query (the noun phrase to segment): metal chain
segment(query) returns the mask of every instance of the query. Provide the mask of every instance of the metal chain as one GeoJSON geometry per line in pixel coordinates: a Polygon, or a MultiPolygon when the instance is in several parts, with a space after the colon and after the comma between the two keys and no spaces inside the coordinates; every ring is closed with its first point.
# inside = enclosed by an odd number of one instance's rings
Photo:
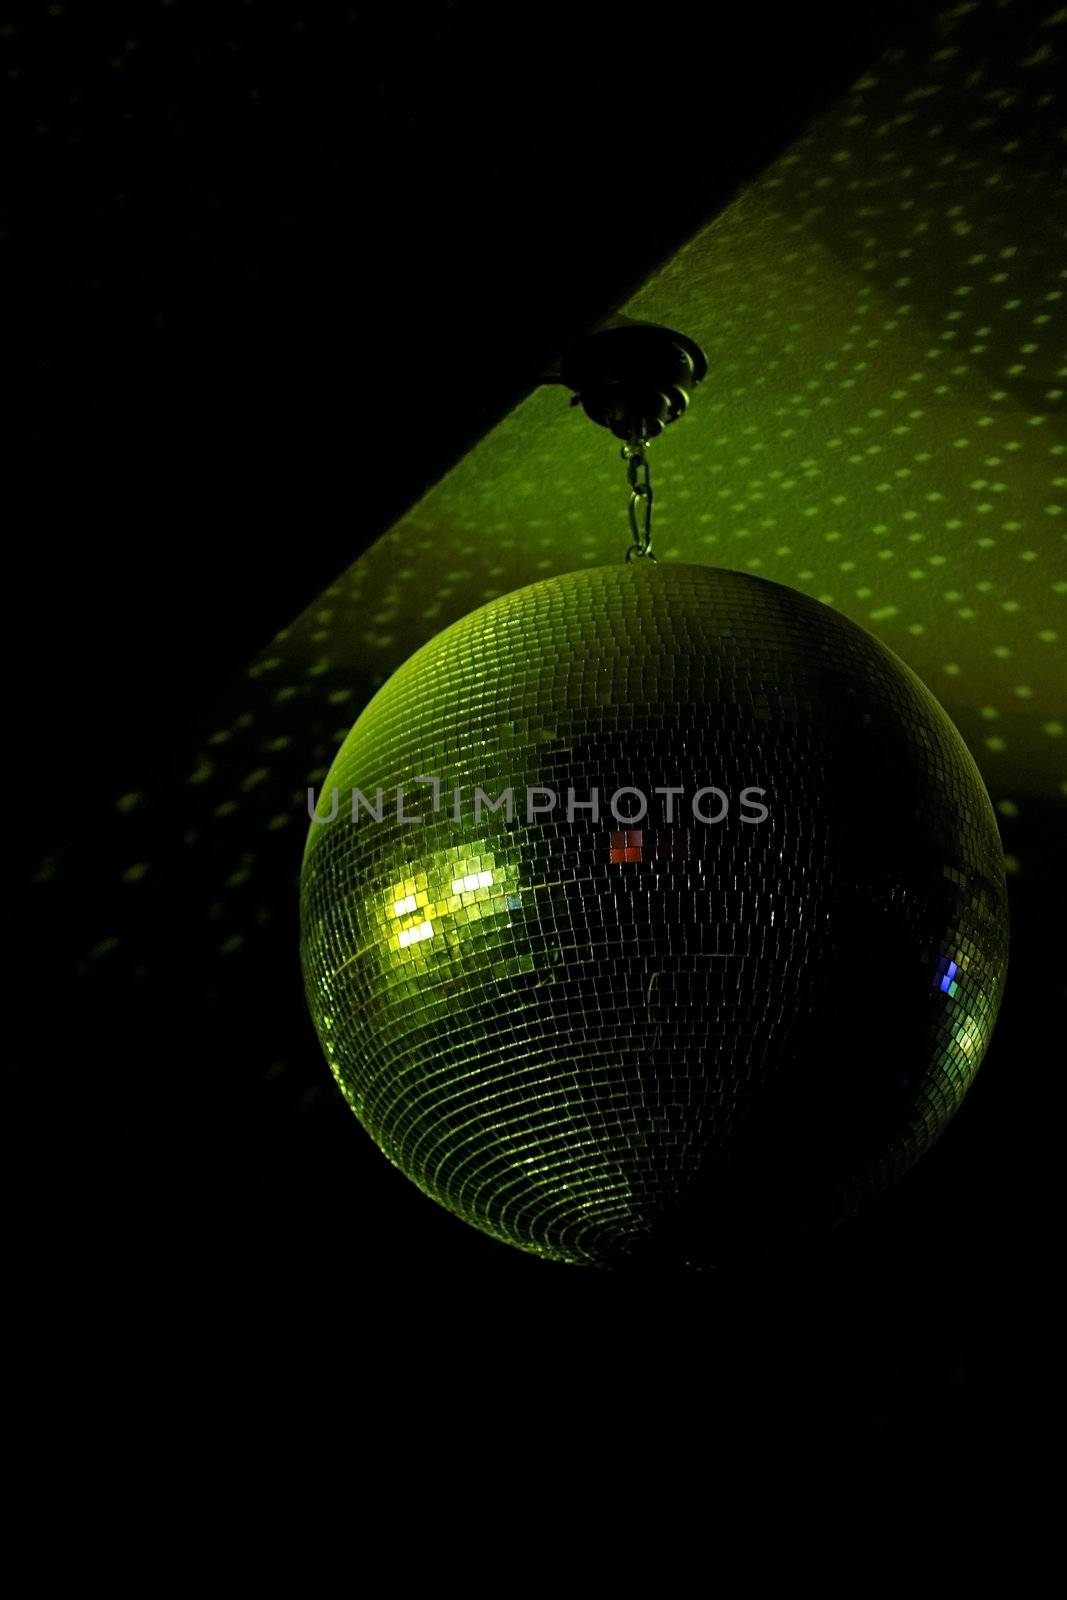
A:
{"type": "Polygon", "coordinates": [[[627,462],[627,477],[630,490],[629,513],[632,541],[626,555],[626,561],[630,562],[635,556],[655,562],[656,558],[651,549],[653,496],[648,463],[645,453],[648,441],[635,434],[629,442],[623,445],[620,453],[623,460],[627,462]]]}

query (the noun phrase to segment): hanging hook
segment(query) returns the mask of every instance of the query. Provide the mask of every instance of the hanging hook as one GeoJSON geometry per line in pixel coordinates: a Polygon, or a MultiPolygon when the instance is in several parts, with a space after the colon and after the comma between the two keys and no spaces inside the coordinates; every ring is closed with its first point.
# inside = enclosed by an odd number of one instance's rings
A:
{"type": "Polygon", "coordinates": [[[646,451],[648,440],[635,433],[622,447],[620,455],[627,463],[627,478],[630,489],[629,514],[632,542],[626,554],[626,561],[630,562],[633,558],[646,558],[655,563],[656,558],[651,549],[653,494],[646,451]]]}

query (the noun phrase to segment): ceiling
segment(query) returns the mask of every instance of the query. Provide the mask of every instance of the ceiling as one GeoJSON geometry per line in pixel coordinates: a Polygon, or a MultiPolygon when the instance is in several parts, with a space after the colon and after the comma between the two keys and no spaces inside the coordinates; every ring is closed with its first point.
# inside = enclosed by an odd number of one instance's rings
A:
{"type": "MultiPolygon", "coordinates": [[[[36,660],[27,735],[37,768],[47,765],[59,723],[70,769],[99,768],[122,794],[180,768],[233,680],[264,645],[441,479],[525,397],[567,344],[624,302],[710,218],[717,216],[890,46],[904,46],[903,76],[926,60],[929,0],[831,1],[776,12],[772,29],[756,7],[657,13],[544,0],[522,25],[491,0],[414,0],[410,6],[308,6],[297,0],[120,0],[103,10],[57,3],[9,9],[0,25],[0,64],[14,137],[0,241],[10,289],[11,488],[34,513],[10,560],[26,563],[25,592],[47,595],[47,627],[36,660]],[[95,708],[92,719],[69,716],[72,681],[95,708]]],[[[973,64],[993,59],[1033,82],[1047,74],[1013,64],[1048,10],[1030,0],[992,1],[944,24],[973,64]]],[[[685,428],[706,430],[728,374],[695,302],[717,281],[702,272],[687,294],[659,298],[712,345],[713,373],[685,428]]],[[[600,446],[566,428],[550,476],[587,483],[578,451],[611,468],[600,446]]],[[[480,575],[442,594],[442,615],[505,578],[480,575]]],[[[681,468],[684,433],[661,450],[662,518],[672,515],[666,472],[681,468]]],[[[71,835],[72,818],[50,791],[41,800],[48,836],[71,835]]],[[[564,425],[560,393],[537,396],[564,425]]]]}
{"type": "MultiPolygon", "coordinates": [[[[965,736],[1004,818],[1033,798],[1067,794],[1067,452],[1065,324],[1067,190],[1051,167],[1054,74],[1065,14],[1018,38],[996,63],[974,48],[977,7],[963,6],[943,17],[920,49],[891,51],[733,199],[715,213],[623,303],[626,315],[677,327],[702,344],[710,369],[686,416],[651,446],[658,559],[732,567],[795,587],[843,611],[888,644],[933,689],[965,736]]],[[[280,684],[337,683],[356,671],[373,687],[442,626],[502,592],[572,568],[622,560],[628,541],[625,473],[615,440],[569,406],[567,390],[546,385],[532,390],[262,653],[252,671],[280,684]]],[[[311,776],[320,779],[346,722],[338,712],[311,776]]]]}

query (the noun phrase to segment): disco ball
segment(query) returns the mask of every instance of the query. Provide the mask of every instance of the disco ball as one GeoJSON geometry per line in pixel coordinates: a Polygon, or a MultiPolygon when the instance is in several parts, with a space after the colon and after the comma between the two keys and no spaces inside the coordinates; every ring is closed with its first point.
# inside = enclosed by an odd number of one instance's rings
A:
{"type": "Polygon", "coordinates": [[[1007,924],[1003,858],[990,801],[963,741],[929,692],[889,650],[835,611],[788,588],[731,571],[640,561],[556,576],[493,601],[435,636],[387,681],[357,720],[316,798],[302,870],[302,956],[309,1006],[331,1069],[354,1112],[388,1158],[428,1195],[487,1234],[550,1259],[606,1265],[670,1259],[698,1265],[837,1220],[904,1171],[934,1142],[960,1104],[988,1044],[1006,976],[1007,924]]]}

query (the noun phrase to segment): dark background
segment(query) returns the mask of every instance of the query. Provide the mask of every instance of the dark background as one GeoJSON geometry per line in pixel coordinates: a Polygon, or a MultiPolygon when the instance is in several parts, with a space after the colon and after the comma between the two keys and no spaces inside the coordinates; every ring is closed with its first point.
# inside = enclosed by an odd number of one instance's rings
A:
{"type": "MultiPolygon", "coordinates": [[[[444,1370],[437,1426],[490,1416],[518,1384],[549,1389],[571,1415],[638,1409],[648,1421],[684,1406],[695,1423],[792,1415],[880,1434],[988,1440],[1033,1422],[1047,1380],[1050,1247],[1047,1099],[1061,987],[1056,932],[1064,898],[1057,820],[1041,812],[1027,843],[1043,870],[1013,879],[1013,968],[998,1034],[969,1102],[937,1152],[866,1217],[799,1255],[721,1274],[632,1279],[551,1267],[483,1239],[430,1204],[375,1153],[332,1088],[299,994],[292,856],[274,855],[259,906],[277,914],[267,957],[235,971],[206,937],[218,864],[208,843],[190,868],[177,780],[237,697],[236,676],[262,647],[510,408],[577,334],[612,310],[708,216],[709,165],[723,205],[882,51],[928,27],[930,6],[825,4],[768,13],[746,6],[706,21],[573,5],[356,7],[166,0],[161,4],[16,7],[0,30],[14,150],[7,191],[9,472],[21,510],[11,541],[27,570],[12,583],[28,639],[16,685],[37,830],[27,1072],[44,1076],[53,1099],[34,1131],[35,1193],[77,1317],[141,1332],[223,1388],[268,1365],[281,1389],[325,1405],[336,1390],[425,1393],[444,1370]],[[138,858],[152,863],[152,896],[132,910],[119,867],[138,858]]],[[[1048,8],[988,6],[988,27],[1021,33],[1048,8]]]]}

